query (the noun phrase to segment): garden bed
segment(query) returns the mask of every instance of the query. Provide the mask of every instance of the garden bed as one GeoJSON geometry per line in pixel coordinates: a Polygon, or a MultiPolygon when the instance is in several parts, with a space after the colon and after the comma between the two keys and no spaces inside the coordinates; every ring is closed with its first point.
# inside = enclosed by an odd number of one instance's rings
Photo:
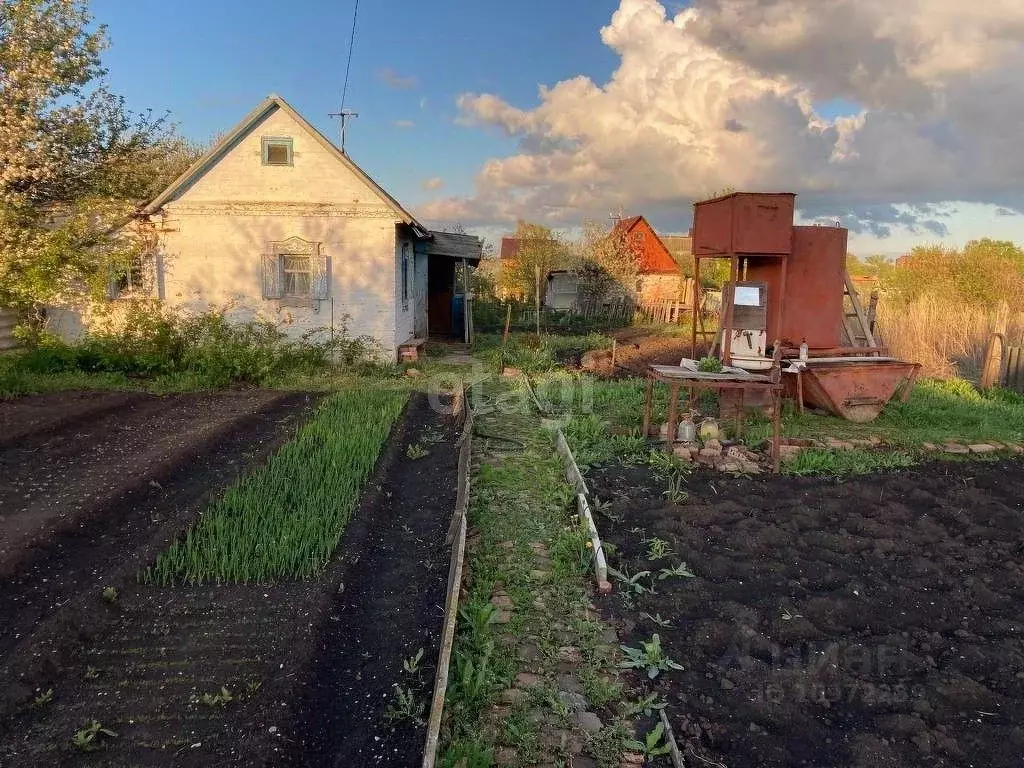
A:
{"type": "Polygon", "coordinates": [[[902,473],[868,475],[845,481],[782,477],[734,477],[700,470],[687,483],[688,500],[671,503],[665,495],[668,483],[648,468],[608,465],[593,469],[587,479],[605,517],[599,523],[604,539],[617,548],[610,564],[632,576],[650,570],[638,583],[657,592],[638,594],[619,581],[614,595],[600,600],[601,609],[619,623],[624,643],[633,647],[659,633],[666,655],[684,668],[662,672],[651,687],[665,697],[680,747],[696,765],[712,759],[733,768],[776,766],[1017,766],[1024,751],[1024,471],[1018,460],[974,463],[933,463],[902,473]],[[657,578],[661,570],[686,562],[695,577],[657,578]],[[662,545],[672,553],[652,560],[662,545]]]}
{"type": "MultiPolygon", "coordinates": [[[[0,448],[4,516],[0,522],[21,538],[0,557],[7,578],[0,594],[0,765],[279,765],[342,764],[411,765],[422,752],[426,711],[399,714],[393,706],[396,682],[420,703],[427,703],[442,618],[447,561],[443,540],[454,504],[457,462],[452,425],[431,410],[424,397],[415,397],[394,429],[353,513],[337,553],[317,579],[256,585],[158,587],[138,583],[138,574],[240,475],[259,467],[311,415],[312,396],[237,391],[220,395],[154,397],[129,395],[130,407],[109,407],[103,396],[68,396],[69,418],[41,418],[28,399],[0,405],[0,423],[17,426],[22,418],[37,420],[17,441],[0,448]],[[71,740],[94,720],[118,736],[95,734],[95,754],[76,748],[71,740]],[[424,648],[417,672],[404,673],[402,663],[424,648]],[[427,454],[414,459],[408,445],[422,444],[427,454]]],[[[45,396],[59,409],[60,396],[45,396]]]]}

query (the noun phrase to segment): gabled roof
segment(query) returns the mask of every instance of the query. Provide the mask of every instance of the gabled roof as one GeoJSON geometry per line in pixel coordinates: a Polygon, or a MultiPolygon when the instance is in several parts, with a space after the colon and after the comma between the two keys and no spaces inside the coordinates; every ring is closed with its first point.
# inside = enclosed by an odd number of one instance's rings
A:
{"type": "Polygon", "coordinates": [[[613,231],[622,235],[643,234],[645,245],[653,243],[653,250],[642,246],[638,255],[640,273],[673,273],[678,272],[678,266],[670,251],[650,224],[643,216],[633,216],[619,221],[615,224],[613,231]]]}
{"type": "Polygon", "coordinates": [[[275,109],[281,109],[306,130],[333,156],[385,200],[403,222],[416,230],[421,237],[428,231],[411,214],[332,142],[328,139],[280,96],[272,93],[234,128],[224,136],[164,191],[141,210],[146,214],[155,213],[176,194],[215,164],[239,137],[251,130],[258,122],[275,109]]]}

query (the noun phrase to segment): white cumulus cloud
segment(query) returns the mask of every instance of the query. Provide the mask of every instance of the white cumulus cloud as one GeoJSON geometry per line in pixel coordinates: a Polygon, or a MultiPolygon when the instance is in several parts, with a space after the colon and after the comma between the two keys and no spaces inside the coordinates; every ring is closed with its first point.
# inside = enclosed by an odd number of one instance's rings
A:
{"type": "Polygon", "coordinates": [[[1024,165],[1016,127],[1024,118],[1024,1],[1006,0],[694,0],[691,7],[671,17],[659,0],[624,0],[600,36],[621,60],[610,80],[602,85],[580,75],[539,90],[539,103],[529,108],[512,105],[496,94],[464,94],[459,98],[460,122],[501,131],[517,141],[517,150],[508,157],[490,159],[478,173],[473,196],[435,201],[419,211],[424,217],[490,224],[524,217],[565,225],[618,208],[688,217],[691,201],[728,186],[746,190],[796,191],[805,216],[840,216],[849,224],[884,236],[890,225],[917,226],[942,234],[941,202],[958,201],[994,203],[1012,210],[1024,210],[1024,198],[1019,191],[1024,165]],[[850,103],[858,114],[829,120],[817,113],[815,105],[834,100],[850,103]]]}
{"type": "Polygon", "coordinates": [[[422,184],[423,189],[429,191],[436,191],[441,189],[444,185],[443,179],[439,177],[435,177],[424,180],[422,184]]]}

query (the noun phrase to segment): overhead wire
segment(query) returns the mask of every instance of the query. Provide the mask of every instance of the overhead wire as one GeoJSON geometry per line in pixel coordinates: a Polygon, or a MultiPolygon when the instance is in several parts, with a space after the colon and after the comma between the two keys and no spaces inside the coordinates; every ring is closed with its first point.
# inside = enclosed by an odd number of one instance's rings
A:
{"type": "Polygon", "coordinates": [[[359,4],[359,0],[355,0],[349,46],[341,102],[341,112],[344,113],[350,77],[351,66],[354,46],[354,40],[356,32],[359,4]]]}

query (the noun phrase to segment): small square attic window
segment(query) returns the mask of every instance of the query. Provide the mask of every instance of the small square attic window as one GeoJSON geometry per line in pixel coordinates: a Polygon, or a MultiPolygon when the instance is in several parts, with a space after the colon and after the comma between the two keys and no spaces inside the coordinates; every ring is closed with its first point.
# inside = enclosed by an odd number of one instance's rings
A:
{"type": "Polygon", "coordinates": [[[293,147],[291,138],[275,137],[264,137],[262,140],[262,161],[263,165],[279,166],[289,166],[293,164],[293,147]]]}

